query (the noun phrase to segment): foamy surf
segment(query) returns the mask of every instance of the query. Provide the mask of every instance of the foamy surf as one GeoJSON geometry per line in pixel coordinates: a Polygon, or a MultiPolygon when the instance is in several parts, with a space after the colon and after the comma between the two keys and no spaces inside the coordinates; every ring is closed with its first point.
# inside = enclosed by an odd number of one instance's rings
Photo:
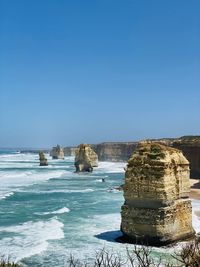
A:
{"type": "Polygon", "coordinates": [[[64,170],[48,170],[44,172],[39,172],[34,170],[32,171],[25,171],[21,172],[17,171],[7,172],[1,172],[0,175],[0,181],[3,186],[22,186],[31,185],[37,182],[46,181],[53,178],[58,178],[68,172],[64,170]]]}
{"type": "Polygon", "coordinates": [[[15,192],[0,192],[0,200],[3,199],[5,199],[15,194],[13,193],[15,192]]]}
{"type": "Polygon", "coordinates": [[[0,227],[0,232],[8,235],[2,239],[0,243],[0,251],[1,255],[12,260],[17,261],[21,260],[23,258],[29,257],[36,254],[39,254],[44,251],[48,248],[48,241],[60,239],[64,238],[63,225],[57,218],[53,218],[48,221],[43,221],[33,222],[31,221],[24,223],[21,225],[5,227],[0,227]]]}
{"type": "Polygon", "coordinates": [[[123,162],[99,162],[99,164],[97,168],[94,168],[94,174],[101,173],[124,173],[124,168],[126,167],[127,163],[123,162]]]}
{"type": "Polygon", "coordinates": [[[89,188],[85,189],[62,189],[50,190],[44,191],[45,190],[36,191],[28,191],[36,194],[47,194],[62,193],[86,193],[93,192],[96,190],[89,188]]]}
{"type": "Polygon", "coordinates": [[[200,214],[200,200],[194,200],[193,198],[192,203],[192,219],[193,227],[196,232],[196,233],[200,233],[200,217],[196,214],[200,214]]]}
{"type": "Polygon", "coordinates": [[[57,214],[62,214],[70,212],[70,209],[66,207],[63,207],[63,208],[53,211],[38,213],[35,214],[42,215],[57,214]]]}

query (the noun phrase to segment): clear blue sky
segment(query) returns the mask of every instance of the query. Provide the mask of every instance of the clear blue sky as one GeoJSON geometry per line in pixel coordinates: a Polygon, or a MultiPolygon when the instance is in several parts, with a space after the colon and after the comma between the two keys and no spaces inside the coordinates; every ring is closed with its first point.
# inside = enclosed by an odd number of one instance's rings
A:
{"type": "Polygon", "coordinates": [[[96,143],[104,141],[128,141],[146,138],[169,137],[175,137],[187,134],[200,134],[200,0],[194,0],[13,0],[0,0],[0,147],[49,147],[58,143],[62,145],[73,145],[83,142],[96,143]]]}

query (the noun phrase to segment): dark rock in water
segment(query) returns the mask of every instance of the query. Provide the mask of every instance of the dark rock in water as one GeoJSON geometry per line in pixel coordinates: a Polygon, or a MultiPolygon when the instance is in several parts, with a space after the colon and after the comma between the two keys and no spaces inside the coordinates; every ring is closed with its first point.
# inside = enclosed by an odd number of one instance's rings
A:
{"type": "Polygon", "coordinates": [[[189,198],[190,187],[189,176],[189,162],[183,155],[181,151],[155,142],[142,142],[129,160],[125,176],[124,194],[125,202],[122,208],[121,214],[122,218],[121,227],[124,237],[128,242],[139,243],[158,246],[173,243],[179,240],[184,240],[194,236],[194,231],[192,225],[192,209],[191,202],[189,198]]]}
{"type": "Polygon", "coordinates": [[[39,154],[40,166],[48,166],[48,162],[46,158],[45,159],[45,154],[43,152],[39,152],[39,154]]]}
{"type": "Polygon", "coordinates": [[[119,186],[115,186],[108,189],[107,192],[114,193],[118,192],[123,190],[123,186],[121,185],[119,186]]]}
{"type": "Polygon", "coordinates": [[[80,145],[79,145],[76,151],[75,162],[76,172],[91,172],[93,171],[93,167],[97,167],[98,165],[98,158],[97,154],[93,151],[90,145],[86,144],[82,144],[80,145]]]}
{"type": "Polygon", "coordinates": [[[53,159],[64,159],[64,152],[62,148],[58,145],[55,147],[54,146],[50,153],[50,157],[51,155],[53,159]]]}

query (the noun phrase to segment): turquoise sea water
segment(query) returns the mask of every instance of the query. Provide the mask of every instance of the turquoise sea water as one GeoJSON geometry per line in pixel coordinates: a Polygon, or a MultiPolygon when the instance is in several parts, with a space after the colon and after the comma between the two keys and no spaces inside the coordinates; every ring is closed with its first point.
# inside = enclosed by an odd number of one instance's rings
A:
{"type": "MultiPolygon", "coordinates": [[[[123,203],[123,193],[112,189],[122,184],[124,177],[124,169],[125,163],[120,163],[100,162],[99,167],[94,169],[93,174],[78,174],[74,173],[74,161],[73,157],[69,157],[64,160],[53,160],[47,155],[49,166],[45,167],[39,167],[38,155],[34,154],[22,154],[11,151],[0,151],[0,255],[9,256],[11,260],[17,261],[21,262],[24,266],[44,266],[52,267],[57,266],[62,267],[67,266],[67,259],[71,253],[78,258],[93,258],[95,251],[104,247],[108,249],[114,249],[124,254],[127,245],[118,243],[113,240],[120,235],[120,210],[123,203]],[[102,178],[105,178],[105,183],[102,182],[102,178]]],[[[170,251],[165,249],[155,249],[155,253],[167,253],[170,251]]],[[[198,218],[194,216],[194,223],[196,228],[199,227],[199,223],[198,218]]],[[[194,201],[193,206],[199,206],[199,203],[194,201]]]]}

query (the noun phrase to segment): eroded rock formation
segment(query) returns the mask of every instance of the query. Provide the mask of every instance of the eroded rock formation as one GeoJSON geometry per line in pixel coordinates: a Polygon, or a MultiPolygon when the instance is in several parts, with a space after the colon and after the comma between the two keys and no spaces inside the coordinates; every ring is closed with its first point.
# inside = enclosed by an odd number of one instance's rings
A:
{"type": "Polygon", "coordinates": [[[191,202],[189,198],[190,185],[189,180],[189,162],[183,155],[181,151],[161,144],[149,142],[141,142],[129,161],[125,175],[124,196],[125,202],[122,208],[121,217],[122,215],[121,229],[125,238],[132,242],[138,242],[147,243],[151,245],[162,245],[185,239],[194,235],[194,231],[192,227],[192,211],[191,202]]]}
{"type": "Polygon", "coordinates": [[[136,142],[104,142],[106,143],[101,143],[96,145],[92,145],[92,147],[97,154],[99,159],[99,161],[111,161],[113,162],[126,161],[129,159],[133,152],[136,148],[137,144],[136,142]]]}
{"type": "Polygon", "coordinates": [[[75,162],[76,172],[91,172],[93,171],[93,167],[97,167],[98,165],[98,158],[97,154],[93,151],[90,145],[86,144],[83,144],[79,145],[76,151],[75,158],[75,162]]]}
{"type": "Polygon", "coordinates": [[[48,162],[46,158],[45,159],[45,154],[44,153],[40,151],[39,154],[40,166],[47,166],[48,164],[48,162]]]}
{"type": "Polygon", "coordinates": [[[172,146],[181,150],[190,163],[191,175],[192,178],[200,178],[200,136],[184,136],[172,142],[172,146]]]}
{"type": "Polygon", "coordinates": [[[62,148],[58,145],[55,147],[54,146],[50,153],[50,157],[51,155],[53,159],[64,159],[64,152],[62,148]]]}

